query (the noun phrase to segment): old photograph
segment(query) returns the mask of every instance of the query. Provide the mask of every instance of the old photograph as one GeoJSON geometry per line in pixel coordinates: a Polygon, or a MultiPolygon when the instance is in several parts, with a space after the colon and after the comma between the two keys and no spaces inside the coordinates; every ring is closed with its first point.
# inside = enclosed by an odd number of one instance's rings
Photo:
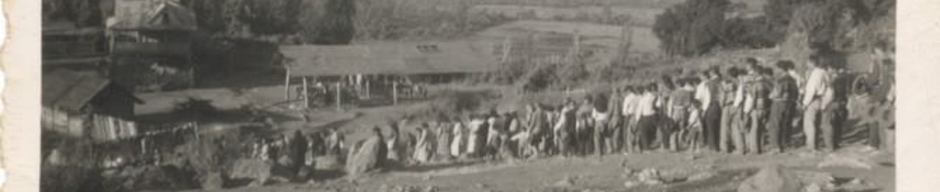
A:
{"type": "Polygon", "coordinates": [[[39,184],[42,192],[231,191],[342,191],[417,192],[536,191],[895,192],[895,62],[896,0],[41,0],[41,134],[39,184]]]}

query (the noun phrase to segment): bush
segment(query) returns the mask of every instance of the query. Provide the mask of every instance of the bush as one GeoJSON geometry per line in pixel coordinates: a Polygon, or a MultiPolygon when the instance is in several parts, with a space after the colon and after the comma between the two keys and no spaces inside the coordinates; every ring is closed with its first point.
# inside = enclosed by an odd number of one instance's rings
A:
{"type": "Polygon", "coordinates": [[[430,108],[426,111],[419,112],[416,116],[421,117],[455,117],[461,114],[476,112],[488,109],[492,103],[487,102],[494,101],[499,97],[494,92],[486,90],[445,90],[436,94],[436,99],[431,102],[430,108]]]}
{"type": "Polygon", "coordinates": [[[722,34],[725,18],[726,11],[730,8],[731,3],[727,0],[687,0],[687,1],[669,8],[664,12],[656,17],[653,29],[654,34],[661,40],[661,49],[668,54],[673,55],[691,56],[701,54],[706,52],[720,43],[719,38],[722,34]]]}

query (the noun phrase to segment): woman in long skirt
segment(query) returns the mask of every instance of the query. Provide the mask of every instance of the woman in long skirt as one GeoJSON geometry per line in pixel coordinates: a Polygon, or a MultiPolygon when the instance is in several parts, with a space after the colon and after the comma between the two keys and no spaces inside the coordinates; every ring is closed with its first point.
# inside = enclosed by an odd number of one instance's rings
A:
{"type": "Polygon", "coordinates": [[[447,119],[442,119],[440,123],[437,126],[436,132],[437,138],[437,156],[443,158],[448,157],[452,155],[450,151],[451,147],[450,148],[451,142],[451,133],[449,128],[447,127],[451,125],[447,119]]]}
{"type": "Polygon", "coordinates": [[[421,163],[425,163],[429,161],[432,155],[430,139],[431,135],[426,124],[418,128],[418,136],[417,141],[415,146],[415,150],[412,157],[416,162],[421,163]]]}
{"type": "Polygon", "coordinates": [[[463,123],[459,121],[455,121],[453,124],[453,139],[452,137],[450,148],[451,146],[450,152],[451,156],[455,157],[460,157],[462,153],[462,149],[464,148],[464,130],[463,123]]]}

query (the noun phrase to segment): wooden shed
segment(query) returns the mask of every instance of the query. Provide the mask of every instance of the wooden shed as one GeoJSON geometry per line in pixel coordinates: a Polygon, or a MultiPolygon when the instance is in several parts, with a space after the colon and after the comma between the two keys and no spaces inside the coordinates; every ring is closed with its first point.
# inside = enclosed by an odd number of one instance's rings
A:
{"type": "Polygon", "coordinates": [[[78,137],[91,137],[95,139],[113,139],[119,136],[117,132],[134,132],[135,126],[129,119],[134,117],[134,105],[144,102],[136,97],[128,90],[115,84],[94,72],[80,72],[64,70],[58,70],[42,75],[42,125],[43,129],[78,137]]]}
{"type": "Polygon", "coordinates": [[[311,45],[281,46],[280,50],[286,72],[285,79],[285,97],[290,99],[292,85],[300,81],[301,87],[305,88],[314,81],[332,81],[336,87],[347,85],[356,87],[369,95],[383,89],[390,90],[393,96],[396,92],[395,88],[402,79],[412,80],[427,83],[440,82],[457,79],[472,74],[478,74],[497,70],[499,63],[492,44],[484,42],[452,41],[450,42],[383,42],[366,44],[346,45],[311,45]]]}

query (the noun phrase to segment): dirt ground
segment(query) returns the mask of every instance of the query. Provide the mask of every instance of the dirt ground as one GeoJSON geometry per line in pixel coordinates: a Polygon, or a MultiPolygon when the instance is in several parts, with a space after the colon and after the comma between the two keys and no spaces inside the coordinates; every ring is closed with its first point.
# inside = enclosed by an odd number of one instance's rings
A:
{"type": "MultiPolygon", "coordinates": [[[[831,154],[814,154],[798,150],[782,154],[750,156],[713,153],[673,153],[657,152],[638,154],[617,154],[605,156],[601,159],[592,156],[567,158],[549,157],[542,159],[491,162],[476,160],[462,160],[454,162],[396,168],[374,175],[352,179],[341,176],[312,183],[281,183],[260,187],[241,187],[216,191],[425,191],[432,189],[439,191],[735,191],[739,183],[760,168],[771,165],[779,165],[788,169],[830,173],[838,181],[845,181],[857,178],[870,184],[876,188],[856,191],[874,191],[893,192],[895,187],[894,154],[874,150],[866,159],[871,161],[870,169],[849,166],[817,167],[831,154]],[[648,168],[659,169],[665,177],[678,179],[659,185],[642,185],[628,188],[623,185],[630,177],[625,168],[636,172],[648,168]],[[696,181],[681,181],[697,173],[711,173],[715,176],[708,179],[696,181]]],[[[309,122],[297,118],[299,112],[288,112],[287,105],[271,108],[272,112],[293,118],[281,118],[277,121],[279,132],[288,133],[298,130],[307,132],[321,130],[325,128],[337,128],[346,135],[346,143],[350,144],[367,137],[372,126],[386,127],[387,122],[429,108],[432,102],[412,101],[397,105],[362,108],[349,108],[339,111],[334,108],[322,108],[308,111],[309,122]]],[[[149,101],[147,106],[138,109],[152,113],[158,113],[166,110],[171,101],[194,96],[214,99],[213,105],[222,109],[231,109],[246,103],[260,103],[269,104],[283,98],[277,86],[248,89],[238,95],[230,90],[201,90],[143,95],[149,101]]],[[[849,144],[845,151],[864,149],[857,139],[848,138],[849,144]]],[[[497,101],[486,105],[507,107],[505,103],[518,102],[519,98],[512,100],[497,101]]],[[[416,125],[401,128],[403,133],[410,133],[416,125]]],[[[846,135],[860,138],[856,131],[849,131],[846,135]]]]}
{"type": "Polygon", "coordinates": [[[788,169],[807,171],[829,172],[838,182],[857,178],[872,184],[877,188],[858,191],[877,191],[890,192],[894,191],[894,179],[893,154],[882,153],[877,156],[878,165],[870,169],[841,167],[835,168],[817,168],[816,164],[824,159],[822,155],[809,155],[797,153],[751,156],[704,153],[699,154],[654,152],[654,153],[623,155],[610,155],[599,159],[592,157],[552,158],[506,162],[467,162],[456,165],[435,165],[395,170],[363,178],[354,179],[344,178],[313,183],[290,183],[259,187],[247,187],[217,191],[242,191],[246,192],[263,191],[426,191],[429,187],[441,191],[735,191],[741,181],[759,168],[770,165],[779,165],[788,169]],[[656,185],[642,185],[630,188],[623,186],[627,178],[624,169],[638,171],[647,168],[657,168],[665,178],[681,178],[698,173],[707,172],[714,173],[714,177],[697,181],[677,181],[656,185]]]}

